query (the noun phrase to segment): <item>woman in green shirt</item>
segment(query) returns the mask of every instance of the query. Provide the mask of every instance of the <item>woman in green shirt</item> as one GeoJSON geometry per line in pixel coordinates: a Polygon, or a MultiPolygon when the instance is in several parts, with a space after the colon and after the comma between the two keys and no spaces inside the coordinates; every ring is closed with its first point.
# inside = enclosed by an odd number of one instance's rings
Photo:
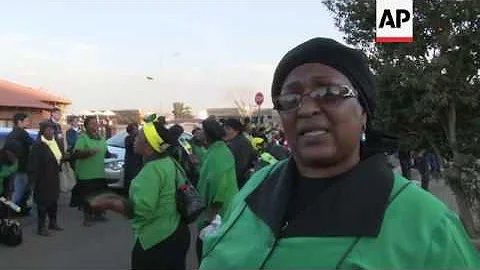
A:
{"type": "Polygon", "coordinates": [[[201,269],[226,269],[230,268],[253,269],[265,268],[274,269],[331,269],[335,268],[418,269],[453,269],[480,268],[480,258],[457,216],[436,198],[392,171],[384,155],[368,152],[370,125],[375,107],[375,85],[374,78],[362,54],[331,39],[315,38],[298,46],[286,54],[276,69],[272,86],[272,97],[275,108],[279,111],[286,137],[292,150],[292,157],[263,169],[253,176],[234,199],[219,231],[205,241],[201,269]]]}
{"type": "Polygon", "coordinates": [[[188,226],[182,220],[176,206],[176,195],[177,188],[176,179],[185,177],[183,171],[170,155],[166,151],[172,141],[166,139],[171,137],[165,127],[158,123],[147,123],[138,134],[135,143],[135,152],[143,156],[145,166],[133,180],[130,187],[128,200],[116,199],[104,199],[92,203],[92,207],[100,209],[110,209],[124,214],[132,219],[132,224],[136,241],[132,253],[132,269],[185,269],[185,258],[190,242],[190,232],[188,226]]]}
{"type": "Polygon", "coordinates": [[[103,191],[107,189],[107,185],[105,179],[105,167],[104,159],[117,156],[108,152],[106,140],[98,134],[98,122],[96,117],[87,117],[84,122],[86,132],[78,136],[72,157],[76,160],[75,165],[75,170],[77,178],[77,184],[72,192],[72,201],[73,205],[82,207],[84,212],[84,218],[83,225],[87,227],[92,226],[94,221],[101,221],[106,220],[102,212],[92,210],[86,202],[87,198],[103,191]]]}
{"type": "MultiPolygon", "coordinates": [[[[221,125],[214,118],[210,118],[203,121],[203,128],[207,146],[207,152],[202,163],[198,184],[197,185],[199,193],[205,198],[207,205],[207,209],[203,215],[199,218],[198,223],[199,230],[203,229],[211,223],[215,218],[217,214],[224,218],[225,212],[234,196],[238,193],[238,189],[236,177],[235,162],[233,155],[226,143],[222,140],[225,136],[225,131],[221,125]]],[[[197,243],[197,255],[201,255],[202,244],[200,238],[197,243]]]]}

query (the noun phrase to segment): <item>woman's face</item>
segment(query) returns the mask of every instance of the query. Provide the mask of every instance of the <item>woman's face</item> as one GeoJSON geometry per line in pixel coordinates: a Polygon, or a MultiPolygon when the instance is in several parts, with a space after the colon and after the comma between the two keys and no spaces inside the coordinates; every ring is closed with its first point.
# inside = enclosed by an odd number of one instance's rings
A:
{"type": "MultiPolygon", "coordinates": [[[[286,137],[297,161],[309,166],[330,166],[338,163],[350,157],[360,146],[361,135],[368,119],[359,102],[356,98],[341,99],[337,102],[330,102],[326,100],[315,100],[309,96],[303,96],[298,109],[280,113],[286,137]]],[[[287,77],[282,88],[281,95],[290,93],[305,94],[320,86],[341,85],[346,85],[353,88],[349,80],[342,74],[333,68],[322,64],[310,63],[296,67],[287,77]]]]}
{"type": "Polygon", "coordinates": [[[92,134],[96,134],[98,130],[98,121],[95,119],[93,119],[89,121],[87,125],[87,131],[92,134]]]}
{"type": "Polygon", "coordinates": [[[54,137],[54,129],[51,127],[46,127],[45,132],[44,130],[43,136],[48,140],[52,140],[54,137]]]}
{"type": "Polygon", "coordinates": [[[136,134],[135,138],[134,147],[134,151],[136,154],[143,155],[145,154],[147,148],[149,147],[144,134],[143,129],[142,129],[136,134]]]}

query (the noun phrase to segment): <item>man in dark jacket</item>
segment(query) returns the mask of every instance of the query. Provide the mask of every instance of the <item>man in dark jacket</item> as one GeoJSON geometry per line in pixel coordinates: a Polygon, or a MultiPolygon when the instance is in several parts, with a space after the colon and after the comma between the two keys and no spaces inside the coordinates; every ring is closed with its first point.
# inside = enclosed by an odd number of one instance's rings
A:
{"type": "Polygon", "coordinates": [[[65,146],[64,137],[62,129],[60,122],[62,118],[62,111],[58,108],[54,108],[51,112],[51,117],[47,120],[51,123],[53,123],[54,128],[54,132],[55,138],[59,146],[62,153],[65,153],[65,146]]]}
{"type": "Polygon", "coordinates": [[[125,145],[125,156],[124,171],[124,175],[125,191],[128,193],[131,182],[137,175],[141,170],[143,166],[143,157],[135,153],[134,148],[134,144],[138,131],[139,127],[137,123],[132,123],[128,125],[126,130],[128,134],[124,141],[125,145]]]}
{"type": "Polygon", "coordinates": [[[243,126],[241,122],[236,119],[231,118],[224,121],[224,127],[227,134],[225,138],[227,142],[229,147],[233,154],[235,159],[237,182],[239,190],[246,182],[248,175],[249,169],[253,168],[255,162],[257,158],[257,154],[249,140],[243,135],[243,126]]]}
{"type": "Polygon", "coordinates": [[[29,210],[26,207],[31,191],[28,185],[29,182],[27,172],[30,149],[34,141],[29,135],[25,129],[31,126],[31,120],[26,114],[22,113],[18,113],[14,115],[14,127],[12,131],[7,135],[6,141],[13,140],[17,141],[21,146],[21,152],[18,158],[18,169],[15,175],[14,180],[14,188],[13,201],[25,210],[24,214],[28,214],[29,210]]]}

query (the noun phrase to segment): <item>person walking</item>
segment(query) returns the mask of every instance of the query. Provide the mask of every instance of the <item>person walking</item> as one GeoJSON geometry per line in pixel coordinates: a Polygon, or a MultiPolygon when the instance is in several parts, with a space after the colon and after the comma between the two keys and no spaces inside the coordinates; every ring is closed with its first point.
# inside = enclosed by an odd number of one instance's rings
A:
{"type": "Polygon", "coordinates": [[[414,164],[415,166],[418,170],[421,176],[421,186],[424,190],[429,191],[430,174],[431,176],[428,160],[427,158],[425,149],[421,149],[418,153],[416,153],[414,160],[414,164]]]}
{"type": "Polygon", "coordinates": [[[30,149],[35,140],[30,136],[26,130],[27,128],[31,127],[31,119],[24,113],[16,113],[13,118],[14,124],[13,130],[7,135],[6,141],[14,140],[21,144],[22,150],[18,157],[18,169],[14,178],[14,187],[13,202],[22,208],[21,215],[28,215],[31,209],[27,206],[27,202],[31,195],[31,191],[28,184],[29,183],[27,171],[30,149]]]}
{"type": "Polygon", "coordinates": [[[364,55],[359,51],[328,38],[314,38],[294,48],[285,55],[276,68],[271,89],[271,94],[274,107],[279,113],[292,154],[290,158],[265,168],[252,177],[232,202],[222,227],[204,241],[203,259],[199,269],[446,269],[480,269],[480,255],[473,245],[458,217],[434,196],[424,191],[400,175],[393,172],[384,154],[369,151],[369,136],[376,103],[375,80],[364,55]]]}
{"type": "Polygon", "coordinates": [[[28,171],[30,183],[34,188],[34,200],[37,205],[38,216],[37,221],[37,234],[41,236],[50,236],[48,230],[64,231],[58,224],[57,218],[60,178],[59,176],[63,155],[55,138],[55,125],[49,121],[41,122],[37,141],[31,148],[28,171]],[[46,222],[47,216],[49,224],[47,231],[46,222]]]}

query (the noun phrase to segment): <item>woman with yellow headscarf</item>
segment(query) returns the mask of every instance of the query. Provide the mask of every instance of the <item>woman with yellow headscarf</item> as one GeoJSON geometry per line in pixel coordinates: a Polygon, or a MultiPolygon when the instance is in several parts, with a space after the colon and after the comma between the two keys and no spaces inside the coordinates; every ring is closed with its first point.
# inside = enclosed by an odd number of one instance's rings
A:
{"type": "Polygon", "coordinates": [[[162,125],[158,123],[146,123],[138,134],[134,143],[135,152],[142,155],[144,159],[144,167],[132,181],[129,191],[129,199],[125,200],[115,196],[102,199],[95,199],[90,202],[91,206],[98,209],[109,209],[123,214],[131,218],[135,239],[135,244],[132,252],[131,269],[185,269],[185,258],[190,242],[190,232],[186,223],[182,221],[180,214],[177,210],[175,196],[177,188],[176,179],[185,178],[183,171],[166,150],[171,143],[167,143],[169,136],[168,130],[162,125]]]}

